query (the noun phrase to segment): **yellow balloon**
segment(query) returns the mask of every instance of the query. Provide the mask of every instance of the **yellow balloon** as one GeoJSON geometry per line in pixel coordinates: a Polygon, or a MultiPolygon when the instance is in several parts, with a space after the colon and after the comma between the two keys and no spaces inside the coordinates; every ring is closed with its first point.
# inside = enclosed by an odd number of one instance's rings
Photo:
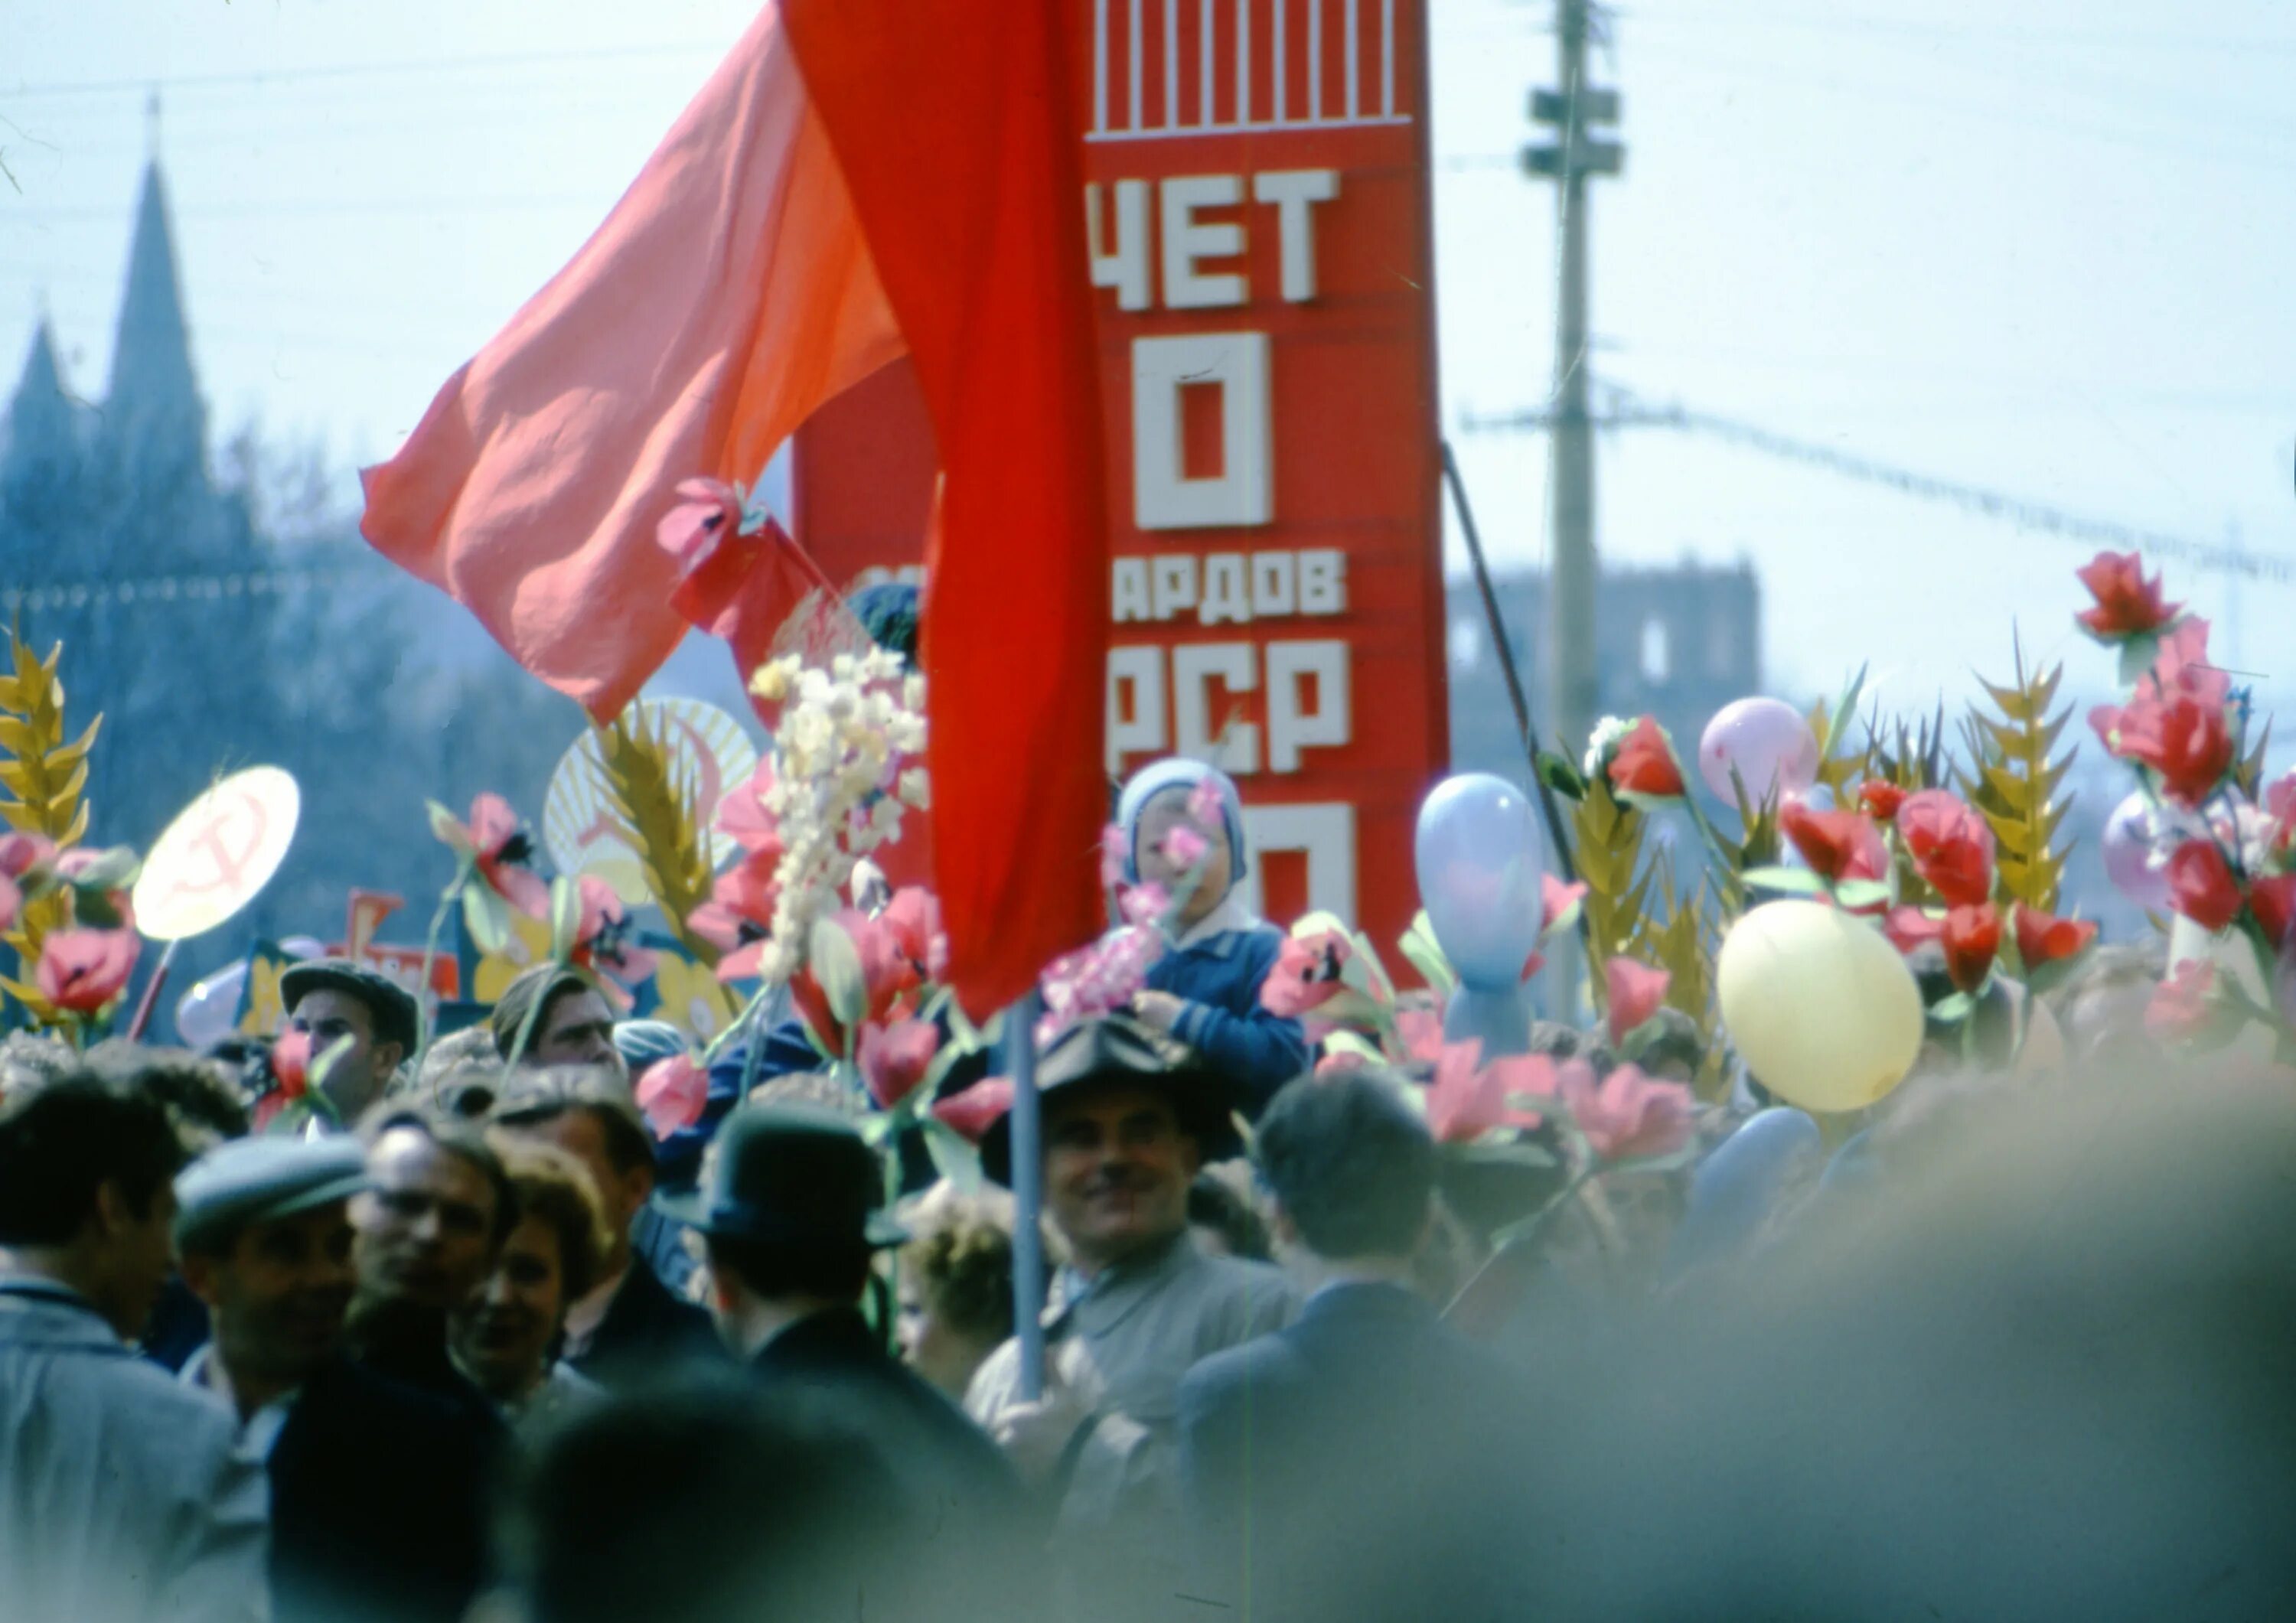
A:
{"type": "Polygon", "coordinates": [[[1735,1050],[1757,1080],[1779,1098],[1816,1112],[1864,1109],[1889,1093],[1910,1071],[1920,1054],[1925,1014],[1918,987],[1899,954],[1874,928],[1824,903],[1788,898],[1766,904],[1743,915],[1730,930],[1718,955],[1717,983],[1722,1021],[1735,1050]]]}

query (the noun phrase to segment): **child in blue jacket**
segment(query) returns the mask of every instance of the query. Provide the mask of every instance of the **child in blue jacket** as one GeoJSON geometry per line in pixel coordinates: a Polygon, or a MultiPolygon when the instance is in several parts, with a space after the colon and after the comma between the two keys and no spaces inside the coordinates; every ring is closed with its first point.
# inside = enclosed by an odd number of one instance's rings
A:
{"type": "Polygon", "coordinates": [[[1233,1082],[1239,1108],[1254,1120],[1277,1091],[1310,1068],[1309,1047],[1300,1022],[1263,1010],[1259,994],[1283,946],[1283,934],[1247,910],[1237,887],[1247,871],[1240,798],[1233,782],[1214,767],[1193,760],[1170,758],[1143,769],[1125,785],[1117,817],[1126,842],[1127,877],[1133,882],[1157,882],[1178,896],[1185,875],[1162,855],[1164,838],[1177,827],[1192,827],[1206,842],[1200,879],[1170,928],[1175,939],[1131,1004],[1136,1016],[1194,1047],[1233,1082]],[[1206,828],[1189,818],[1188,803],[1200,784],[1208,783],[1218,793],[1218,825],[1206,828]]]}

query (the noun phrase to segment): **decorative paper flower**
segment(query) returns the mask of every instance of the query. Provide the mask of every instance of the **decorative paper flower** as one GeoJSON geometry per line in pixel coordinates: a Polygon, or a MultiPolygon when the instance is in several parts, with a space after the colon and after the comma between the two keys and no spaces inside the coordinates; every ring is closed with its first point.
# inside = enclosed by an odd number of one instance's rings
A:
{"type": "Polygon", "coordinates": [[[1205,838],[1193,828],[1184,824],[1177,824],[1167,832],[1160,843],[1160,852],[1167,863],[1182,873],[1192,872],[1204,858],[1209,848],[1205,838]]]}
{"type": "Polygon", "coordinates": [[[2154,665],[2140,679],[2128,706],[2100,707],[2091,712],[2090,722],[2112,755],[2151,769],[2158,777],[2162,793],[2180,805],[2197,810],[2208,802],[2234,764],[2235,748],[2226,709],[2229,695],[2229,676],[2207,663],[2208,623],[2187,618],[2162,640],[2154,665]]]}
{"type": "MultiPolygon", "coordinates": [[[[893,933],[882,923],[851,909],[842,909],[824,922],[842,930],[852,943],[861,971],[863,1004],[857,1026],[888,1021],[904,996],[922,984],[914,965],[902,953],[893,933]]],[[[791,999],[824,1053],[834,1056],[846,1054],[849,1033],[808,965],[789,980],[791,999]]]]}
{"type": "Polygon", "coordinates": [[[861,1028],[855,1059],[871,1098],[882,1110],[892,1111],[916,1090],[927,1074],[942,1041],[939,1031],[931,1021],[906,1018],[886,1025],[869,1024],[861,1028]]]}
{"type": "Polygon", "coordinates": [[[1668,737],[1652,715],[1639,717],[1610,761],[1609,778],[1613,790],[1655,799],[1682,798],[1686,791],[1681,771],[1668,737]]]}
{"type": "Polygon", "coordinates": [[[1564,1062],[1559,1072],[1559,1095],[1595,1155],[1606,1163],[1670,1155],[1688,1143],[1694,1123],[1694,1102],[1690,1090],[1683,1085],[1651,1079],[1634,1065],[1621,1063],[1597,1083],[1591,1064],[1577,1058],[1564,1062]]]}
{"type": "Polygon", "coordinates": [[[1047,967],[1039,980],[1046,1012],[1037,1023],[1036,1037],[1041,1046],[1074,1022],[1122,1010],[1146,984],[1147,973],[1166,950],[1161,933],[1149,925],[1136,924],[1111,932],[1086,947],[1062,955],[1047,967]]]}
{"type": "Polygon", "coordinates": [[[715,971],[720,981],[730,982],[756,978],[775,914],[778,892],[773,879],[780,859],[777,852],[761,850],[751,854],[714,881],[711,900],[693,911],[687,926],[698,936],[719,947],[723,953],[715,971]]]}
{"type": "Polygon", "coordinates": [[[1893,823],[1909,791],[1894,783],[1882,779],[1867,779],[1860,786],[1857,798],[1860,807],[1874,818],[1883,824],[1893,823]]]}
{"type": "Polygon", "coordinates": [[[22,894],[14,879],[0,873],[0,932],[13,929],[21,908],[22,894]]]}
{"type": "Polygon", "coordinates": [[[630,941],[631,924],[623,904],[610,884],[594,875],[584,875],[578,882],[582,911],[571,956],[575,964],[605,971],[607,979],[601,981],[610,996],[621,988],[613,983],[636,985],[653,976],[658,965],[658,955],[630,941]]]}
{"type": "Polygon", "coordinates": [[[1394,1021],[1396,1034],[1405,1051],[1405,1058],[1410,1062],[1432,1064],[1439,1056],[1444,1045],[1442,1017],[1436,1012],[1425,1010],[1403,1010],[1396,1013],[1394,1021]]]}
{"type": "Polygon", "coordinates": [[[1984,986],[1997,957],[2002,935],[2002,922],[1997,909],[1989,902],[1979,906],[1953,907],[1944,920],[1941,939],[1948,977],[1958,990],[1972,995],[1984,986]]]}
{"type": "Polygon", "coordinates": [[[2163,602],[2161,578],[2144,578],[2140,553],[2116,553],[2105,550],[2075,573],[2095,599],[2095,606],[2078,614],[2075,619],[2096,641],[2113,645],[2134,636],[2151,634],[2171,623],[2183,606],[2163,602]]]}
{"type": "Polygon", "coordinates": [[[2238,915],[2243,900],[2240,886],[2220,850],[2212,840],[2193,839],[2181,843],[2170,857],[2166,870],[2175,911],[2213,933],[2227,928],[2238,915]]]}
{"type": "Polygon", "coordinates": [[[84,1016],[96,1015],[118,997],[132,975],[140,950],[140,939],[132,930],[109,930],[81,927],[50,931],[44,939],[36,979],[40,996],[54,1008],[84,1016]]]}
{"type": "Polygon", "coordinates": [[[2028,976],[2043,966],[2075,958],[2095,940],[2099,928],[2095,922],[2065,919],[2020,904],[2013,912],[2013,930],[2019,957],[2028,976]]]}
{"type": "Polygon", "coordinates": [[[1883,932],[1901,954],[1909,954],[1921,946],[1941,939],[1945,926],[1944,917],[1915,906],[1900,906],[1891,910],[1883,922],[1883,932]]]}
{"type": "Polygon", "coordinates": [[[658,1140],[667,1140],[678,1131],[693,1127],[700,1120],[708,1100],[709,1078],[706,1068],[692,1054],[681,1053],[653,1062],[640,1077],[635,1087],[635,1099],[658,1140]]]}
{"type": "Polygon", "coordinates": [[[1629,1035],[1658,1014],[1670,985],[1672,977],[1667,971],[1648,967],[1629,957],[1611,957],[1604,971],[1608,1027],[1613,1049],[1622,1045],[1629,1035]]]}
{"type": "Polygon", "coordinates": [[[680,502],[657,526],[657,542],[680,561],[688,574],[700,566],[720,541],[741,531],[743,519],[743,500],[739,488],[713,479],[695,478],[681,481],[674,490],[680,502]]]}
{"type": "Polygon", "coordinates": [[[1103,827],[1100,845],[1100,873],[1102,888],[1105,890],[1114,890],[1125,882],[1128,865],[1128,854],[1125,832],[1120,825],[1111,823],[1103,827]]]}
{"type": "Polygon", "coordinates": [[[20,881],[37,868],[53,867],[56,858],[56,849],[53,842],[42,834],[20,831],[0,832],[0,878],[20,881]]]}
{"type": "Polygon", "coordinates": [[[895,892],[877,921],[901,955],[922,980],[938,982],[947,974],[948,943],[937,896],[922,887],[906,887],[895,892]]]}
{"type": "Polygon", "coordinates": [[[1563,882],[1551,873],[1541,873],[1542,917],[1539,934],[1543,937],[1551,933],[1583,903],[1589,891],[1589,886],[1585,881],[1563,882]]]}
{"type": "Polygon", "coordinates": [[[2276,873],[2256,880],[2250,888],[2247,899],[2251,912],[2276,952],[2286,948],[2296,928],[2296,873],[2276,873]]]}
{"type": "Polygon", "coordinates": [[[2197,1037],[2214,1022],[2213,994],[2216,967],[2203,959],[2182,964],[2155,988],[2144,1015],[2145,1030],[2156,1039],[2172,1042],[2197,1037]]]}
{"type": "Polygon", "coordinates": [[[1270,1012],[1288,1019],[1298,1019],[1324,1004],[1346,988],[1341,979],[1341,968],[1351,952],[1346,938],[1335,930],[1285,940],[1261,990],[1260,1004],[1270,1012]]]}
{"type": "Polygon", "coordinates": [[[783,849],[778,818],[767,807],[776,781],[770,758],[762,758],[750,777],[727,791],[720,800],[714,818],[716,828],[752,855],[770,852],[776,863],[783,849]]]}
{"type": "Polygon", "coordinates": [[[1995,840],[1990,828],[1978,813],[1947,791],[1931,789],[1908,796],[1898,812],[1896,828],[1919,874],[1950,906],[1974,906],[1988,902],[1993,889],[1995,840]]]}
{"type": "Polygon", "coordinates": [[[991,1127],[1011,1111],[1014,1086],[1007,1077],[991,1077],[932,1105],[931,1114],[971,1142],[979,1143],[991,1127]]]}
{"type": "Polygon", "coordinates": [[[1445,1045],[1438,1057],[1426,1102],[1430,1132],[1439,1143],[1468,1143],[1492,1131],[1509,1127],[1536,1128],[1542,1119],[1537,1113],[1514,1107],[1509,1101],[1513,1094],[1555,1093],[1554,1063],[1544,1056],[1520,1055],[1487,1065],[1481,1060],[1480,1042],[1445,1045]]]}
{"type": "Polygon", "coordinates": [[[308,1091],[313,1054],[311,1033],[302,1029],[291,1029],[282,1034],[271,1045],[267,1064],[278,1094],[283,1102],[302,1098],[308,1091]]]}
{"type": "Polygon", "coordinates": [[[1887,875],[1889,864],[1888,853],[1879,831],[1866,817],[1854,812],[1814,810],[1798,799],[1789,799],[1779,810],[1779,826],[1815,873],[1832,886],[1849,880],[1881,881],[1887,875]]]}
{"type": "Polygon", "coordinates": [[[432,807],[433,832],[457,854],[472,861],[484,883],[519,911],[545,921],[550,914],[549,887],[529,867],[533,853],[532,843],[509,803],[497,794],[483,791],[473,799],[467,824],[457,821],[441,808],[432,807]]]}

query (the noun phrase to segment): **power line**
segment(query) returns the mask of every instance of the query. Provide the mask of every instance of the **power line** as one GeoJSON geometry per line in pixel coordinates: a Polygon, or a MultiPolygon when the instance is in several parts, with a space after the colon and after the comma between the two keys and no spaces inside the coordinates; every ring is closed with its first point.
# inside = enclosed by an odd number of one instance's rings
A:
{"type": "MultiPolygon", "coordinates": [[[[1657,427],[1702,434],[1765,455],[1808,465],[1922,500],[1958,507],[1973,514],[2082,542],[2174,559],[2197,570],[2234,574],[2284,584],[2296,579],[2296,561],[2076,513],[2030,498],[1904,468],[1814,441],[1800,439],[1741,420],[1676,404],[1656,404],[1613,385],[1606,389],[1611,405],[1592,424],[1598,428],[1657,427]]],[[[1469,431],[1544,430],[1555,426],[1558,414],[1544,410],[1488,417],[1468,415],[1464,423],[1469,431]]]]}
{"type": "Polygon", "coordinates": [[[357,63],[209,74],[168,76],[13,86],[4,93],[12,99],[248,86],[302,81],[462,71],[599,61],[623,61],[641,58],[671,56],[723,56],[730,42],[641,45],[407,61],[385,63],[357,63]]]}

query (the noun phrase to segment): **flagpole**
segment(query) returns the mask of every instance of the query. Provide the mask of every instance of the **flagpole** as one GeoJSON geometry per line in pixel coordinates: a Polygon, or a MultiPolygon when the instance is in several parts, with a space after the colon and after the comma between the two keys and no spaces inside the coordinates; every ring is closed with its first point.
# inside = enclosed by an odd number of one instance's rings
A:
{"type": "Polygon", "coordinates": [[[1010,1176],[1014,1204],[1013,1242],[1013,1329],[1020,1353],[1019,1395],[1023,1401],[1034,1402],[1043,1396],[1044,1346],[1041,1311],[1045,1292],[1041,1223],[1042,1171],[1039,1100],[1036,1085],[1035,1033],[1040,998],[1033,987],[1007,1012],[1004,1038],[1013,1092],[1009,1115],[1010,1176]]]}

